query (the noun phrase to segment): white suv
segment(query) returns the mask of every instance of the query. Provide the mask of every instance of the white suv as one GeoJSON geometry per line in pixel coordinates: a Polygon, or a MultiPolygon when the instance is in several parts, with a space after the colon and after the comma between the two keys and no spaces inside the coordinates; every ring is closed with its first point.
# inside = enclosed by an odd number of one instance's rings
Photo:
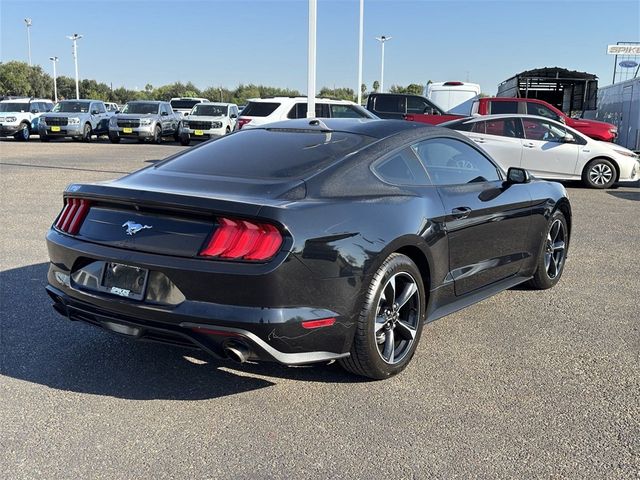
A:
{"type": "MultiPolygon", "coordinates": [[[[307,113],[307,97],[273,97],[267,98],[250,99],[238,119],[237,128],[251,128],[278,121],[292,119],[305,118],[307,113]]],[[[316,110],[315,118],[377,118],[375,115],[353,102],[342,100],[336,100],[321,98],[316,98],[315,104],[316,110]]]]}
{"type": "Polygon", "coordinates": [[[31,133],[38,131],[39,118],[41,114],[51,111],[54,105],[52,101],[46,99],[18,98],[16,99],[5,100],[0,102],[0,136],[4,137],[12,135],[16,139],[25,141],[29,140],[31,133]]]}
{"type": "Polygon", "coordinates": [[[234,131],[238,116],[238,109],[237,105],[229,103],[206,102],[195,105],[190,113],[184,117],[180,134],[180,141],[183,146],[189,145],[192,140],[203,140],[217,137],[225,135],[234,131]]]}

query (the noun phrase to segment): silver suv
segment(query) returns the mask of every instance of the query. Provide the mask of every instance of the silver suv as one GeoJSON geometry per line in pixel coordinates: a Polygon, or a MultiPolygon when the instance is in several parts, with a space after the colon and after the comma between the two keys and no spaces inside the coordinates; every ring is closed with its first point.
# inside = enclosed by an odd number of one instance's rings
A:
{"type": "Polygon", "coordinates": [[[122,138],[136,139],[141,142],[148,140],[158,143],[162,142],[163,137],[171,136],[178,142],[181,125],[181,117],[174,112],[169,102],[159,101],[131,101],[124,106],[121,112],[112,117],[109,124],[109,138],[112,143],[119,143],[122,138]]]}
{"type": "Polygon", "coordinates": [[[78,140],[90,141],[93,135],[99,136],[107,133],[109,119],[112,114],[107,111],[103,102],[99,100],[81,99],[77,100],[66,100],[58,102],[51,112],[41,115],[38,127],[40,140],[45,142],[56,137],[71,137],[78,140]]]}

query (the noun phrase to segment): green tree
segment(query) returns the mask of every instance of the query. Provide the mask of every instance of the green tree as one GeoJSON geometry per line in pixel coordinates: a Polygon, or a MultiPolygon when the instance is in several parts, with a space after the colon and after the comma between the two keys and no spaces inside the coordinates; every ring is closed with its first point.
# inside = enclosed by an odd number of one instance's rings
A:
{"type": "Polygon", "coordinates": [[[349,88],[337,88],[331,89],[327,87],[324,87],[320,90],[319,95],[321,97],[335,99],[340,100],[344,100],[355,101],[355,94],[353,89],[349,88]]]}
{"type": "Polygon", "coordinates": [[[46,97],[51,97],[53,93],[53,84],[52,77],[45,73],[40,66],[29,66],[26,62],[12,61],[0,64],[0,95],[46,97]]]}

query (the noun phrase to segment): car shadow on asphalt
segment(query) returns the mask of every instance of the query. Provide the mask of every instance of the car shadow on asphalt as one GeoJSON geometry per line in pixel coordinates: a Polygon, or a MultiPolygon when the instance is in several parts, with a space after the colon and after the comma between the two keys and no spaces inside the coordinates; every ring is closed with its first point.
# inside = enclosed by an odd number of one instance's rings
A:
{"type": "Polygon", "coordinates": [[[352,383],[360,381],[357,377],[351,376],[334,364],[292,368],[276,364],[236,364],[229,361],[217,361],[201,351],[150,343],[132,341],[92,326],[69,321],[52,310],[50,300],[44,291],[48,265],[41,263],[0,272],[0,312],[1,316],[0,337],[0,374],[5,376],[62,390],[136,400],[166,399],[173,400],[196,400],[217,398],[273,386],[279,378],[310,382],[352,383]]]}
{"type": "Polygon", "coordinates": [[[640,201],[640,191],[638,192],[624,191],[609,191],[608,194],[621,199],[635,201],[640,201]]]}

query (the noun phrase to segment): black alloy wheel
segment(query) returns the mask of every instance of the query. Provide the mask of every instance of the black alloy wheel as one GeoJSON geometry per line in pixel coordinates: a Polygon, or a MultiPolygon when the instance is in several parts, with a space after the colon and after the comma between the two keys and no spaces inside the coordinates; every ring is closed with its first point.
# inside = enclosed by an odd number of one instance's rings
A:
{"type": "Polygon", "coordinates": [[[565,216],[560,210],[556,210],[551,217],[547,228],[546,235],[543,240],[534,277],[530,280],[529,285],[536,289],[547,289],[552,287],[558,282],[562,275],[567,256],[569,241],[569,233],[565,216]]]}
{"type": "Polygon", "coordinates": [[[425,290],[420,271],[410,258],[402,254],[394,253],[389,256],[375,274],[369,287],[364,305],[360,314],[350,356],[340,361],[343,367],[353,373],[375,379],[383,379],[401,372],[409,363],[416,349],[422,330],[426,307],[425,290]]]}

